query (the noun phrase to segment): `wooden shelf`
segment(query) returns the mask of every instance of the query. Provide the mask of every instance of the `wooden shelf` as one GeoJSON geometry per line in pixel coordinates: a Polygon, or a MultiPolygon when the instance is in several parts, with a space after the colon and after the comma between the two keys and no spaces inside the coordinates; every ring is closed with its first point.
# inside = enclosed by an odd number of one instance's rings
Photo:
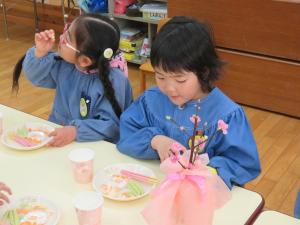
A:
{"type": "Polygon", "coordinates": [[[128,20],[141,22],[146,23],[154,24],[158,24],[158,21],[160,20],[146,19],[142,17],[131,17],[124,14],[111,14],[112,17],[117,18],[124,19],[128,20]]]}

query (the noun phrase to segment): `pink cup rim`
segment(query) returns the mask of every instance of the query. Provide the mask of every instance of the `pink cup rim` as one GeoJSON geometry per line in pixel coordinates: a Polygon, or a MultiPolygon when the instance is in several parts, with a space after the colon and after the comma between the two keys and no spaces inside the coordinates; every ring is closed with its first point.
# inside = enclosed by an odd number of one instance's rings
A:
{"type": "Polygon", "coordinates": [[[92,149],[86,148],[78,148],[80,149],[75,149],[70,151],[68,155],[68,157],[70,161],[78,163],[85,162],[89,161],[94,159],[95,153],[92,149]]]}
{"type": "Polygon", "coordinates": [[[102,206],[104,202],[104,200],[102,194],[100,192],[88,191],[84,191],[82,192],[81,192],[75,197],[73,201],[74,205],[75,208],[82,211],[89,211],[94,210],[102,206]],[[85,207],[85,208],[79,205],[80,204],[79,201],[86,198],[89,194],[89,197],[98,198],[98,200],[99,202],[92,207],[85,207]]]}

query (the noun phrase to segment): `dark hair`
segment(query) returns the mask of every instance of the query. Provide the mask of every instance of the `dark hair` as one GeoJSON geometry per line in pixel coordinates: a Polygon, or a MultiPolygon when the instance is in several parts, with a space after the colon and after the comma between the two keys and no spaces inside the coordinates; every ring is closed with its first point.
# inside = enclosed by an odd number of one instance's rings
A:
{"type": "MultiPolygon", "coordinates": [[[[111,104],[114,111],[119,118],[121,114],[121,109],[117,101],[115,96],[115,92],[109,79],[110,68],[109,61],[111,60],[104,57],[104,50],[108,48],[112,49],[114,54],[118,52],[120,37],[120,32],[119,28],[117,24],[107,17],[96,14],[89,13],[78,16],[74,22],[75,31],[76,47],[81,53],[77,53],[77,56],[84,55],[88,57],[92,60],[92,64],[86,69],[89,70],[98,68],[99,72],[99,78],[103,84],[105,97],[108,99],[111,104]]],[[[13,75],[13,90],[18,90],[18,82],[22,68],[22,64],[25,57],[24,55],[18,62],[15,67],[13,75]]]]}
{"type": "Polygon", "coordinates": [[[161,29],[160,29],[152,45],[151,52],[151,63],[154,68],[157,67],[167,72],[171,72],[188,71],[196,74],[201,85],[201,87],[204,92],[208,92],[212,90],[212,82],[219,78],[221,68],[224,63],[221,61],[216,52],[211,32],[207,25],[192,18],[181,16],[171,18],[161,29]]]}

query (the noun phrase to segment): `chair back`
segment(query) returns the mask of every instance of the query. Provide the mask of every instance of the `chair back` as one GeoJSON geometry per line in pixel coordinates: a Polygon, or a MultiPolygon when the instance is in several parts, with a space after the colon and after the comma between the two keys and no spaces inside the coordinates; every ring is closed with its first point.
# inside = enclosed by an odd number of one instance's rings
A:
{"type": "Polygon", "coordinates": [[[157,33],[161,28],[162,26],[170,20],[170,18],[163,18],[165,19],[160,19],[158,22],[157,29],[157,33]]]}

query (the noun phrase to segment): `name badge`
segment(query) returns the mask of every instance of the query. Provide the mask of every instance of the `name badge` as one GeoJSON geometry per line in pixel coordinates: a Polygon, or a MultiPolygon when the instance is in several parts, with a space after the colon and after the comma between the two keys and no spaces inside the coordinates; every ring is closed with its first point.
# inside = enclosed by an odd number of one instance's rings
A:
{"type": "Polygon", "coordinates": [[[87,95],[83,92],[82,92],[80,100],[80,114],[82,118],[87,118],[88,114],[89,114],[91,101],[91,97],[87,95]]]}

